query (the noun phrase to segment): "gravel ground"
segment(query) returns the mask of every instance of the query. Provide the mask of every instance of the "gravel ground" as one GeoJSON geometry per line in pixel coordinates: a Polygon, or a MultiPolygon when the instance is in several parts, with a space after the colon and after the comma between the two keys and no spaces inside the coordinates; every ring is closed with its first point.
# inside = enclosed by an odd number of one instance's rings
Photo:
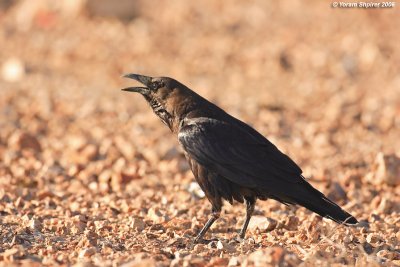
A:
{"type": "Polygon", "coordinates": [[[357,9],[332,8],[327,1],[177,1],[134,1],[132,19],[102,16],[79,1],[41,1],[18,1],[8,9],[0,9],[0,208],[0,266],[55,266],[264,266],[268,265],[295,266],[353,265],[360,266],[400,266],[400,37],[398,30],[400,23],[399,8],[357,9]],[[245,211],[244,206],[225,204],[222,215],[206,236],[218,240],[210,243],[193,245],[193,239],[210,215],[210,205],[196,184],[176,140],[154,115],[140,96],[119,91],[133,82],[119,78],[125,72],[174,77],[234,115],[254,126],[298,163],[311,183],[362,221],[360,227],[345,227],[321,218],[302,208],[285,206],[271,200],[259,202],[245,240],[237,239],[245,211]]]}

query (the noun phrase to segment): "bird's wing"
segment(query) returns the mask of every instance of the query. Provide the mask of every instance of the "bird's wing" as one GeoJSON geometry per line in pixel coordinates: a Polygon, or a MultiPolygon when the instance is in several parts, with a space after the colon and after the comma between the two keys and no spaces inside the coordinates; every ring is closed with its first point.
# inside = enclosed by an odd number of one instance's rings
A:
{"type": "Polygon", "coordinates": [[[287,156],[278,150],[274,145],[248,125],[241,122],[228,123],[219,120],[201,117],[201,118],[189,119],[187,123],[180,129],[178,136],[179,141],[188,155],[194,159],[200,164],[214,170],[227,179],[242,186],[252,188],[274,188],[276,184],[297,183],[303,181],[301,169],[287,156]]]}

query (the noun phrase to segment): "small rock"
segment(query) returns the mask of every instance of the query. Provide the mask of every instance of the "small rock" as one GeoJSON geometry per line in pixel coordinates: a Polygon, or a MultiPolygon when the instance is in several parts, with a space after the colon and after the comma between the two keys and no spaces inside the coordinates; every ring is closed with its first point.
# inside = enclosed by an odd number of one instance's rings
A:
{"type": "Polygon", "coordinates": [[[55,250],[54,246],[50,245],[49,244],[46,248],[46,249],[48,252],[53,253],[55,250]]]}
{"type": "Polygon", "coordinates": [[[36,137],[28,133],[22,132],[17,132],[10,137],[9,142],[9,146],[13,147],[19,150],[30,149],[36,152],[40,152],[42,149],[40,144],[36,137]]]}
{"type": "Polygon", "coordinates": [[[10,58],[4,62],[2,66],[1,73],[2,79],[8,82],[16,82],[22,79],[25,73],[25,68],[24,64],[20,59],[16,58],[10,58]]]}
{"type": "Polygon", "coordinates": [[[253,231],[259,228],[260,232],[268,232],[274,230],[277,225],[277,221],[273,219],[267,217],[261,216],[252,216],[248,228],[253,231]]]}
{"type": "MultiPolygon", "coordinates": [[[[204,265],[204,258],[195,256],[191,257],[190,258],[191,254],[189,257],[184,259],[183,267],[184,266],[201,267],[207,266],[209,265],[204,265]]],[[[212,266],[214,266],[213,264],[212,266]]],[[[218,266],[217,264],[216,266],[218,266]]]]}
{"type": "Polygon", "coordinates": [[[178,259],[182,259],[188,257],[190,257],[191,256],[189,252],[184,250],[180,250],[182,251],[178,251],[174,253],[175,258],[178,259]]]}
{"type": "Polygon", "coordinates": [[[367,235],[366,240],[368,243],[373,244],[377,244],[375,243],[379,242],[380,238],[379,235],[372,233],[371,233],[367,235]]]}
{"type": "Polygon", "coordinates": [[[289,216],[284,222],[284,228],[290,231],[294,231],[297,230],[299,223],[299,218],[295,216],[289,216]]]}
{"type": "Polygon", "coordinates": [[[164,216],[158,208],[153,208],[153,207],[148,210],[148,214],[147,214],[149,218],[150,219],[155,223],[163,223],[167,221],[168,220],[167,216],[164,216]]]}
{"type": "Polygon", "coordinates": [[[113,173],[111,176],[111,187],[112,187],[114,191],[120,191],[127,184],[133,180],[137,179],[141,178],[140,177],[137,172],[137,168],[133,166],[129,166],[131,167],[123,167],[123,169],[117,173],[113,173]]]}
{"type": "MultiPolygon", "coordinates": [[[[206,267],[223,266],[227,266],[228,262],[229,264],[229,259],[227,258],[213,258],[206,266],[206,267]]],[[[199,265],[202,266],[204,265],[199,265]]]]}
{"type": "Polygon", "coordinates": [[[94,232],[89,230],[85,230],[83,235],[78,243],[77,247],[96,247],[98,243],[99,236],[94,232]]]}
{"type": "Polygon", "coordinates": [[[96,253],[96,249],[93,247],[89,248],[85,248],[81,250],[80,251],[78,257],[79,258],[86,258],[91,256],[95,254],[96,253]]]}
{"type": "Polygon", "coordinates": [[[108,221],[94,221],[94,223],[96,230],[100,230],[104,228],[108,225],[108,221]]]}
{"type": "Polygon", "coordinates": [[[76,215],[72,218],[74,222],[87,222],[87,220],[85,216],[81,214],[77,215],[76,215]]]}
{"type": "Polygon", "coordinates": [[[97,156],[98,152],[98,148],[93,144],[88,144],[90,145],[85,146],[79,154],[81,155],[84,164],[85,163],[94,160],[97,156]]]}
{"type": "Polygon", "coordinates": [[[381,201],[380,202],[378,207],[377,208],[377,212],[380,213],[384,213],[389,214],[391,210],[393,205],[392,201],[389,200],[388,197],[382,197],[381,201]]]}
{"type": "Polygon", "coordinates": [[[99,177],[98,175],[98,180],[100,184],[107,184],[111,179],[112,175],[112,171],[108,169],[107,169],[100,173],[99,177]]]}
{"type": "Polygon", "coordinates": [[[74,150],[78,150],[82,149],[87,142],[86,138],[84,136],[78,135],[69,135],[68,137],[67,135],[68,147],[69,147],[74,150]]]}
{"type": "Polygon", "coordinates": [[[227,243],[223,241],[218,240],[220,241],[217,242],[217,249],[222,250],[228,253],[232,253],[236,251],[235,247],[234,246],[227,243]]]}
{"type": "Polygon", "coordinates": [[[70,208],[72,212],[76,212],[80,210],[81,207],[79,203],[77,202],[73,202],[70,204],[70,208]]]}
{"type": "Polygon", "coordinates": [[[385,184],[389,185],[394,186],[400,185],[400,159],[397,155],[393,154],[386,155],[380,151],[376,157],[374,164],[372,168],[372,172],[368,174],[366,178],[372,183],[377,184],[385,184]]]}
{"type": "Polygon", "coordinates": [[[247,252],[251,250],[253,246],[247,243],[247,242],[243,242],[239,244],[239,251],[243,254],[247,254],[247,252]]]}
{"type": "Polygon", "coordinates": [[[195,253],[198,253],[206,251],[207,247],[206,245],[202,244],[196,244],[193,249],[194,254],[195,253]]]}
{"type": "Polygon", "coordinates": [[[93,181],[94,182],[89,183],[88,188],[93,191],[98,191],[99,185],[98,183],[93,181]]]}
{"type": "Polygon", "coordinates": [[[258,250],[252,253],[248,256],[248,260],[249,262],[254,264],[254,266],[266,266],[270,264],[272,264],[272,260],[270,256],[262,250],[258,250]]]}
{"type": "Polygon", "coordinates": [[[230,259],[228,263],[228,266],[238,266],[239,264],[239,262],[238,257],[234,257],[230,258],[230,259]]]}
{"type": "Polygon", "coordinates": [[[187,220],[181,219],[177,217],[173,218],[166,224],[167,229],[168,228],[170,228],[176,230],[182,230],[190,229],[192,224],[191,220],[187,220]]]}
{"type": "Polygon", "coordinates": [[[378,256],[376,257],[387,259],[391,259],[391,255],[390,255],[391,253],[387,250],[383,249],[383,250],[378,251],[376,255],[378,256]]]}
{"type": "Polygon", "coordinates": [[[20,197],[19,196],[15,202],[15,207],[22,207],[22,206],[24,202],[24,200],[20,197]]]}
{"type": "Polygon", "coordinates": [[[392,263],[394,266],[400,266],[400,260],[393,260],[392,263]]]}
{"type": "Polygon", "coordinates": [[[10,249],[5,250],[2,254],[2,255],[0,254],[5,262],[12,262],[16,260],[16,258],[19,258],[24,256],[25,254],[25,248],[24,250],[23,246],[17,246],[10,249]]]}
{"type": "Polygon", "coordinates": [[[54,193],[48,190],[42,190],[37,193],[37,198],[40,200],[42,200],[48,197],[53,197],[55,196],[54,193]]]}
{"type": "Polygon", "coordinates": [[[39,220],[32,218],[29,222],[27,226],[31,229],[34,230],[40,231],[43,227],[42,223],[39,220]]]}
{"type": "Polygon", "coordinates": [[[157,262],[153,259],[139,259],[135,258],[135,260],[122,264],[121,267],[150,267],[157,266],[156,263],[157,262]]]}
{"type": "Polygon", "coordinates": [[[81,221],[74,221],[72,226],[71,227],[70,232],[71,230],[71,233],[75,235],[76,234],[82,233],[86,228],[86,223],[85,223],[81,221]]]}
{"type": "Polygon", "coordinates": [[[205,193],[202,190],[198,184],[199,183],[193,182],[191,184],[190,182],[188,189],[187,188],[188,192],[189,192],[194,196],[198,198],[203,198],[205,197],[205,193]]]}
{"type": "Polygon", "coordinates": [[[258,250],[252,253],[248,256],[248,260],[253,263],[254,263],[255,266],[268,266],[272,264],[273,265],[279,265],[281,262],[285,254],[285,250],[283,248],[279,247],[271,247],[273,248],[268,248],[264,250],[258,250]]]}
{"type": "Polygon", "coordinates": [[[120,176],[121,180],[120,182],[124,184],[126,184],[135,179],[141,178],[140,177],[137,172],[137,168],[134,166],[129,166],[121,171],[120,176]]]}
{"type": "Polygon", "coordinates": [[[131,221],[129,226],[134,229],[138,230],[139,232],[145,229],[146,224],[145,223],[142,219],[138,218],[133,218],[131,221]]]}
{"type": "Polygon", "coordinates": [[[18,253],[20,251],[16,248],[10,248],[12,249],[8,249],[3,252],[3,257],[6,258],[7,258],[18,253]]]}
{"type": "Polygon", "coordinates": [[[345,235],[343,238],[343,242],[347,244],[353,241],[353,236],[351,235],[345,235]]]}
{"type": "Polygon", "coordinates": [[[359,52],[360,66],[361,67],[365,69],[369,69],[373,64],[376,58],[379,53],[379,49],[374,44],[370,43],[366,43],[362,45],[359,52]]]}
{"type": "Polygon", "coordinates": [[[174,258],[170,263],[170,267],[179,267],[183,266],[183,259],[181,258],[174,258]]]}

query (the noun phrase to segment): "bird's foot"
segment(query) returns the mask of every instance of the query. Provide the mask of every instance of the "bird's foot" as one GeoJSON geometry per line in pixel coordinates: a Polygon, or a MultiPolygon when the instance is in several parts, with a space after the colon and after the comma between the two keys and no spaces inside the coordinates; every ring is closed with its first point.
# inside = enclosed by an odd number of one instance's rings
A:
{"type": "Polygon", "coordinates": [[[245,237],[245,232],[241,232],[243,231],[240,232],[238,237],[242,239],[246,238],[245,237]]]}
{"type": "Polygon", "coordinates": [[[240,235],[235,237],[232,239],[238,243],[242,243],[244,240],[245,242],[245,240],[244,236],[240,235]]]}
{"type": "Polygon", "coordinates": [[[206,245],[214,241],[218,241],[218,239],[216,238],[209,239],[205,239],[205,238],[197,236],[194,240],[194,244],[206,244],[206,245]]]}

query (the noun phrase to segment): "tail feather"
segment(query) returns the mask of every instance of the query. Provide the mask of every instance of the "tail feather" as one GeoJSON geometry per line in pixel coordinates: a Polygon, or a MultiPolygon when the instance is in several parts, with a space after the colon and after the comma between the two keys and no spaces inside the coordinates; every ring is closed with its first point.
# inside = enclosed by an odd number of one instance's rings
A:
{"type": "Polygon", "coordinates": [[[328,218],[338,223],[350,225],[358,223],[357,219],[343,209],[335,203],[329,199],[323,194],[311,186],[308,182],[304,180],[305,184],[300,190],[298,190],[295,197],[291,197],[295,203],[300,205],[320,215],[320,216],[328,218]]]}
{"type": "Polygon", "coordinates": [[[320,215],[320,216],[328,218],[338,223],[342,224],[357,224],[358,222],[355,217],[354,217],[336,204],[325,197],[321,197],[316,201],[310,202],[302,200],[296,200],[297,204],[301,205],[314,212],[320,215]]]}

